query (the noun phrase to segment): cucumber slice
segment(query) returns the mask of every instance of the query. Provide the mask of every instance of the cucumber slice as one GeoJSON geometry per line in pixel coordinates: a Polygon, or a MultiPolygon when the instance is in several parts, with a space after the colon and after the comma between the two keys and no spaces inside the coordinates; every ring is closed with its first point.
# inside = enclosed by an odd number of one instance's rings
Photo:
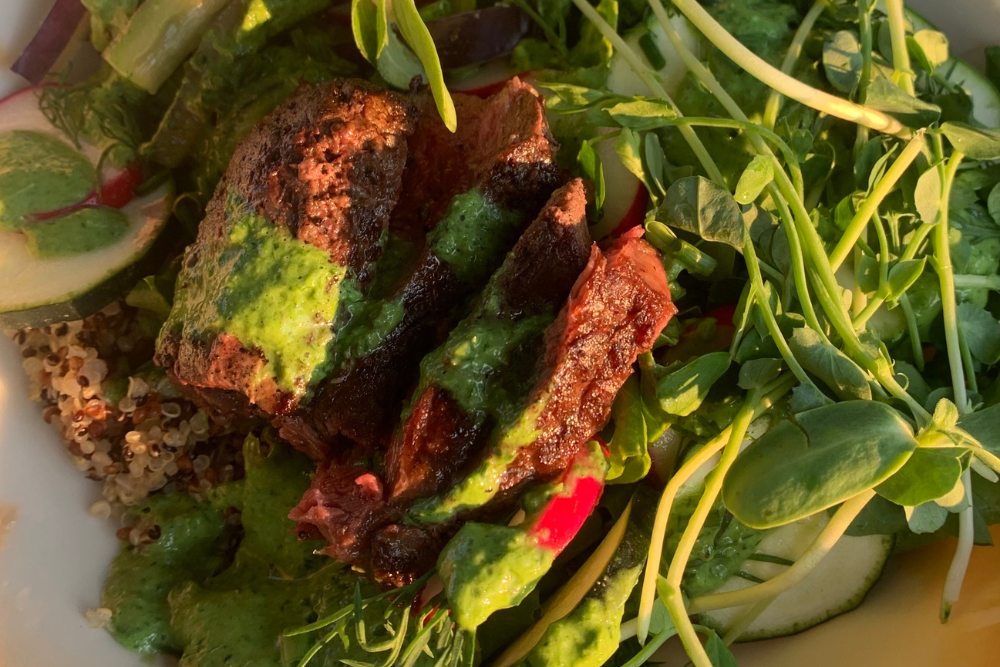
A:
{"type": "MultiPolygon", "coordinates": [[[[643,24],[636,27],[625,36],[626,43],[641,59],[646,65],[652,66],[644,51],[641,43],[644,38],[652,40],[666,64],[657,71],[666,91],[673,96],[687,73],[686,67],[653,16],[643,24]]],[[[653,94],[622,56],[616,53],[612,56],[608,78],[608,89],[620,95],[633,96],[637,95],[648,96],[653,94]]],[[[697,55],[699,48],[698,41],[688,21],[682,16],[671,17],[671,23],[680,35],[684,44],[697,55]]]]}
{"type": "MultiPolygon", "coordinates": [[[[0,232],[0,326],[11,328],[34,327],[85,317],[99,310],[128,291],[138,280],[153,271],[172,243],[161,234],[171,212],[172,186],[167,184],[140,198],[136,198],[120,209],[129,221],[128,231],[115,244],[95,250],[67,256],[41,259],[31,254],[25,236],[15,232],[0,232]]],[[[68,143],[68,139],[52,126],[39,109],[36,90],[27,89],[0,102],[0,131],[27,130],[48,134],[68,143]]],[[[84,144],[80,149],[95,165],[102,153],[97,147],[84,144]]],[[[114,177],[112,168],[103,173],[104,181],[114,177]]]]}
{"type": "MultiPolygon", "coordinates": [[[[738,641],[751,641],[791,635],[804,631],[859,606],[881,575],[892,549],[892,536],[871,535],[860,537],[844,536],[814,570],[797,586],[782,594],[751,624],[738,641]]],[[[807,549],[829,520],[828,514],[823,512],[771,532],[761,542],[757,552],[794,561],[807,549]]],[[[741,607],[713,611],[700,615],[702,623],[724,633],[746,609],[741,607]]],[[[742,570],[765,581],[785,571],[785,566],[767,562],[747,560],[742,570]]],[[[725,582],[716,592],[726,592],[756,585],[746,579],[735,576],[725,582]]]]}

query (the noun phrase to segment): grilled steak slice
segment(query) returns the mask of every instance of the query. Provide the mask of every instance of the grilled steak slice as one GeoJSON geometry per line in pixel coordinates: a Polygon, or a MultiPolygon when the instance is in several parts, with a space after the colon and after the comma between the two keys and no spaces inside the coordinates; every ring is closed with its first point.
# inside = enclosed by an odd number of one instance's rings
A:
{"type": "Polygon", "coordinates": [[[186,252],[173,310],[159,340],[155,362],[166,368],[169,376],[218,418],[289,411],[324,370],[341,286],[348,271],[363,280],[367,267],[381,252],[380,240],[399,195],[407,156],[406,140],[414,126],[413,111],[400,96],[359,81],[348,80],[302,89],[254,128],[237,149],[200,226],[197,240],[186,252]]]}
{"type": "Polygon", "coordinates": [[[666,276],[657,252],[642,239],[631,235],[622,238],[603,254],[594,245],[587,268],[583,271],[558,319],[547,329],[542,371],[521,412],[501,426],[494,435],[494,443],[471,472],[442,495],[415,504],[407,519],[416,523],[439,523],[452,521],[491,502],[500,502],[528,484],[549,480],[562,472],[582,443],[594,436],[607,421],[615,394],[633,370],[632,366],[639,354],[650,349],[676,308],[671,301],[666,276]]]}
{"type": "Polygon", "coordinates": [[[370,570],[382,582],[402,584],[432,564],[440,547],[454,531],[454,527],[442,525],[431,530],[396,523],[413,499],[443,492],[487,445],[490,431],[519,393],[530,390],[537,358],[545,351],[545,328],[552,323],[588,259],[590,241],[585,216],[586,194],[578,178],[554,193],[537,219],[529,226],[492,278],[469,316],[453,330],[446,341],[423,359],[419,385],[388,452],[384,481],[378,477],[378,493],[362,493],[369,503],[355,502],[361,492],[355,480],[364,478],[366,489],[373,489],[372,473],[356,467],[323,464],[303,500],[290,516],[305,530],[316,527],[331,543],[326,553],[370,570]],[[375,530],[370,550],[367,543],[375,530]]]}
{"type": "Polygon", "coordinates": [[[439,342],[450,328],[466,299],[479,291],[560,180],[545,122],[543,104],[533,89],[514,80],[498,94],[486,100],[457,95],[460,131],[451,139],[435,112],[420,115],[420,126],[410,142],[413,157],[427,156],[427,164],[417,163],[406,172],[402,198],[392,223],[404,232],[435,222],[415,270],[375,313],[395,315],[383,331],[364,320],[347,323],[343,341],[367,340],[368,347],[340,350],[338,367],[319,387],[315,400],[291,416],[277,419],[282,436],[298,447],[310,442],[330,442],[340,435],[372,447],[381,445],[389,438],[404,395],[417,378],[419,360],[439,342]],[[454,191],[442,214],[435,218],[437,207],[454,191]],[[356,327],[373,332],[359,337],[356,327]],[[439,138],[440,143],[424,143],[439,138]]]}

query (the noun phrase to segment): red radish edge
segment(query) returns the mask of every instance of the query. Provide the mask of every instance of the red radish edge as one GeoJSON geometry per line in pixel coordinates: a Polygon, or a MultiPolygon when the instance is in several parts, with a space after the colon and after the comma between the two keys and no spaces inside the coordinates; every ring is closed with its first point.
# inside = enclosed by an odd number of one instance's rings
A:
{"type": "Polygon", "coordinates": [[[575,536],[600,499],[603,489],[603,479],[588,473],[591,471],[577,471],[576,466],[578,462],[586,466],[586,460],[590,455],[590,450],[585,444],[560,481],[568,487],[553,497],[540,512],[528,531],[538,546],[557,554],[561,552],[575,536]]]}
{"type": "Polygon", "coordinates": [[[40,213],[29,216],[29,220],[33,222],[40,222],[67,215],[87,208],[106,207],[121,209],[134,199],[134,190],[143,182],[143,174],[141,166],[136,162],[132,162],[102,185],[100,193],[95,190],[84,200],[76,204],[56,210],[40,213]]]}
{"type": "Polygon", "coordinates": [[[452,88],[451,91],[455,93],[459,93],[476,96],[476,97],[485,98],[497,93],[503,89],[509,81],[516,77],[517,78],[523,79],[531,73],[529,69],[526,71],[507,76],[505,78],[470,89],[452,88]]]}
{"type": "Polygon", "coordinates": [[[644,184],[640,182],[638,190],[628,211],[613,231],[612,234],[616,236],[624,234],[627,231],[642,224],[644,220],[649,201],[649,194],[644,184]]]}
{"type": "Polygon", "coordinates": [[[22,76],[34,84],[40,83],[49,72],[69,43],[87,12],[80,0],[57,0],[42,23],[39,29],[11,68],[12,71],[22,76]]]}

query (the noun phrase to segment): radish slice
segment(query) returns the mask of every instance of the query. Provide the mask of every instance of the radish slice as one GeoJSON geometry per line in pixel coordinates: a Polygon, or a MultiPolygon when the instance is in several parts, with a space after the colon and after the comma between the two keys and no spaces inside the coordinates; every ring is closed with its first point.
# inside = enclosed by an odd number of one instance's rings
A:
{"type": "MultiPolygon", "coordinates": [[[[669,95],[675,95],[688,70],[655,19],[651,19],[645,25],[641,25],[629,32],[625,39],[626,43],[640,58],[646,66],[652,67],[640,45],[640,41],[647,33],[651,35],[658,49],[666,62],[665,66],[656,72],[669,95]]],[[[616,53],[612,58],[608,80],[608,86],[611,91],[625,96],[649,96],[654,95],[622,56],[616,53]]],[[[686,18],[680,15],[671,18],[671,24],[679,34],[684,45],[697,55],[699,51],[698,41],[686,18]]]]}
{"type": "Polygon", "coordinates": [[[647,209],[649,198],[645,187],[639,179],[623,165],[615,150],[613,140],[607,139],[597,143],[595,149],[601,162],[605,184],[605,198],[602,209],[603,215],[600,222],[591,229],[592,237],[599,239],[611,233],[619,234],[643,222],[647,209]]]}
{"type": "Polygon", "coordinates": [[[497,59],[485,64],[469,77],[448,84],[448,89],[452,92],[462,93],[484,98],[488,97],[498,92],[505,86],[507,82],[515,76],[523,80],[531,73],[527,71],[518,72],[509,66],[506,59],[497,59]]]}

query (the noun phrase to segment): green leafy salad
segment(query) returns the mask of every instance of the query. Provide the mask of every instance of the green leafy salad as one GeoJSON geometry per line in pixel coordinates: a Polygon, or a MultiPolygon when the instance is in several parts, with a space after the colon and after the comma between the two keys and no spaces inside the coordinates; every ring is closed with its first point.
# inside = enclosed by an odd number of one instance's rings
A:
{"type": "MultiPolygon", "coordinates": [[[[243,424],[242,476],[200,495],[161,491],[126,509],[130,522],[152,528],[151,539],[125,544],[110,569],[102,601],[114,639],[136,653],[179,655],[181,667],[324,665],[547,667],[646,664],[668,640],[679,641],[694,667],[733,667],[732,643],[795,634],[858,607],[897,553],[955,536],[957,545],[941,591],[940,621],[963,613],[960,592],[974,545],[993,545],[990,528],[1000,521],[1000,46],[987,49],[985,74],[952,54],[948,37],[898,0],[516,0],[498,6],[487,0],[352,0],[348,8],[322,0],[83,0],[102,63],[96,75],[57,71],[38,92],[38,111],[69,141],[47,148],[42,134],[8,132],[0,102],[0,160],[43,152],[42,176],[73,184],[66,201],[23,193],[24,165],[0,168],[0,232],[25,235],[24,249],[0,251],[43,276],[99,261],[117,268],[35,290],[0,297],[0,322],[20,329],[79,319],[123,296],[155,336],[170,310],[180,251],[193,237],[232,153],[247,132],[300,86],[352,76],[401,92],[425,83],[448,132],[460,131],[458,95],[489,96],[515,75],[541,93],[562,171],[585,180],[590,235],[602,248],[639,233],[659,254],[677,312],[615,396],[609,420],[557,481],[524,491],[519,513],[490,524],[466,523],[445,547],[434,569],[403,587],[383,589],[318,551],[327,545],[286,518],[310,485],[311,464],[263,421],[243,424]],[[539,545],[577,519],[562,546],[539,550],[539,545]]],[[[415,520],[449,508],[421,505],[415,520]]]]}

